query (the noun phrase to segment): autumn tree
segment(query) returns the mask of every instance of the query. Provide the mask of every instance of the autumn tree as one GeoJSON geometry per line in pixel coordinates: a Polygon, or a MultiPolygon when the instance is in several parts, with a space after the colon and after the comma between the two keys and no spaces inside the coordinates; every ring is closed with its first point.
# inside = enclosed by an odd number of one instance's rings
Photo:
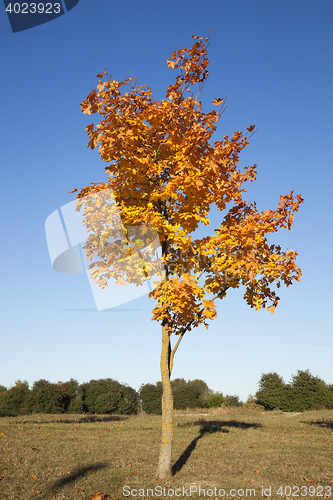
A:
{"type": "Polygon", "coordinates": [[[145,85],[138,86],[132,77],[118,83],[106,71],[98,75],[98,85],[81,104],[82,113],[100,115],[100,123],[87,125],[90,149],[98,147],[101,160],[106,162],[107,181],[85,186],[77,196],[78,211],[84,205],[85,222],[90,234],[85,247],[89,259],[95,257],[90,266],[92,276],[102,289],[112,277],[120,284],[131,283],[139,284],[153,276],[158,277],[149,297],[156,300],[151,317],[162,326],[161,372],[163,389],[162,404],[162,439],[158,470],[158,478],[166,478],[171,475],[173,427],[173,399],[170,381],[175,353],[186,332],[203,324],[208,329],[208,321],[217,317],[216,300],[225,298],[227,290],[244,286],[244,298],[249,306],[256,309],[266,308],[272,313],[280,300],[272,286],[280,287],[283,282],[287,287],[300,279],[301,272],[295,263],[297,253],[268,243],[265,236],[282,228],[291,228],[294,214],[303,201],[300,195],[289,194],[281,196],[276,210],[258,211],[255,203],[247,203],[243,198],[245,182],[256,180],[256,165],[238,169],[239,154],[245,147],[255,127],[250,124],[245,135],[239,131],[218,141],[211,141],[224,108],[224,100],[216,97],[212,104],[217,108],[205,113],[200,98],[202,87],[208,75],[207,38],[193,36],[194,45],[173,53],[167,63],[176,73],[175,82],[168,87],[163,101],[154,100],[151,89],[145,85]],[[213,204],[222,214],[220,224],[211,236],[196,238],[195,230],[201,225],[210,223],[209,212],[213,204]],[[145,251],[154,239],[158,235],[161,253],[145,251]]]}

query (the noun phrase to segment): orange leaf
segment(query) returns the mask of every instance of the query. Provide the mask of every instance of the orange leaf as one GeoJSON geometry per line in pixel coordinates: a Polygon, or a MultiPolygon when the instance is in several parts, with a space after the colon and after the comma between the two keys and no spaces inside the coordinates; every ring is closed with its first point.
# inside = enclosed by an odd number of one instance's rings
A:
{"type": "Polygon", "coordinates": [[[223,103],[223,99],[221,98],[215,98],[213,102],[212,103],[212,104],[217,106],[218,105],[222,104],[223,103]]]}
{"type": "Polygon", "coordinates": [[[96,493],[90,497],[89,498],[88,500],[104,500],[106,498],[105,494],[104,494],[100,492],[96,493]]]}

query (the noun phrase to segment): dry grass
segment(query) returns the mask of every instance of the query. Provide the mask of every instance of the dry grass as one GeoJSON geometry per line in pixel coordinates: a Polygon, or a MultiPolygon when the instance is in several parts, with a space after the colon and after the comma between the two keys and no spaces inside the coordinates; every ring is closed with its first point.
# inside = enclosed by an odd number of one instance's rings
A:
{"type": "Polygon", "coordinates": [[[0,417],[0,477],[0,499],[16,500],[44,499],[85,500],[97,492],[103,492],[107,498],[125,498],[123,489],[125,485],[137,490],[138,498],[165,498],[177,498],[167,495],[168,488],[185,488],[183,496],[183,490],[177,490],[178,498],[189,497],[193,499],[199,498],[195,488],[202,488],[200,498],[222,498],[218,490],[224,488],[225,498],[245,498],[250,496],[250,489],[255,489],[256,497],[262,498],[262,488],[272,487],[272,499],[297,498],[297,487],[302,488],[298,492],[298,498],[323,497],[333,489],[332,447],[333,437],[333,411],[317,411],[298,414],[285,414],[281,412],[263,412],[257,409],[236,408],[211,410],[208,415],[200,415],[208,410],[175,411],[174,452],[174,476],[168,484],[158,483],[155,477],[159,451],[161,417],[149,415],[129,416],[39,415],[0,417]],[[158,490],[147,494],[146,490],[157,486],[166,487],[165,495],[158,495],[158,490]],[[230,489],[240,490],[238,494],[230,495],[230,489]],[[296,487],[290,492],[285,486],[296,487]],[[281,485],[282,496],[277,493],[281,485]]]}

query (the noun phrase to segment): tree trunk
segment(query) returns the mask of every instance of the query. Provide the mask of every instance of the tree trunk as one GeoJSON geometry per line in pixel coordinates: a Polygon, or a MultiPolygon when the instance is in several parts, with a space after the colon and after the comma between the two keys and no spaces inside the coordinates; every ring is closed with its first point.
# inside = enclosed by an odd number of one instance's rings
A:
{"type": "Polygon", "coordinates": [[[161,448],[158,467],[157,476],[160,479],[166,479],[171,477],[173,428],[173,399],[170,378],[170,357],[171,353],[170,336],[167,326],[162,326],[162,340],[161,363],[161,369],[163,393],[162,400],[162,425],[161,448]]]}

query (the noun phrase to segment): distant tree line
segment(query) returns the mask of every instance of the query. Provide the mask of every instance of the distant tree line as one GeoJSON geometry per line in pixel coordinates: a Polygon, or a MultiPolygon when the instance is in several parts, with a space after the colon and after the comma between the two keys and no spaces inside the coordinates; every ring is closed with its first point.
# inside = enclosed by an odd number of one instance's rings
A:
{"type": "MultiPolygon", "coordinates": [[[[34,383],[30,390],[28,382],[17,381],[14,386],[8,389],[0,384],[0,414],[57,413],[78,414],[82,413],[117,414],[135,414],[140,410],[150,414],[161,414],[162,385],[160,381],[155,384],[143,384],[138,391],[129,386],[109,378],[96,380],[81,384],[73,379],[67,382],[51,383],[43,379],[34,383]]],[[[246,405],[259,405],[267,410],[280,409],[287,412],[303,411],[316,409],[333,408],[333,385],[328,385],[321,379],[312,375],[309,370],[299,371],[292,378],[291,383],[285,383],[282,378],[275,372],[263,374],[259,382],[259,388],[255,395],[248,398],[246,405]]],[[[239,406],[243,405],[238,396],[228,395],[224,396],[222,392],[213,392],[203,380],[198,379],[190,381],[179,378],[171,381],[174,401],[174,408],[180,410],[202,408],[213,408],[239,406]]]]}
{"type": "MultiPolygon", "coordinates": [[[[182,377],[171,381],[174,404],[174,409],[180,410],[202,408],[206,408],[221,407],[222,405],[231,406],[238,406],[242,405],[238,396],[224,396],[219,392],[213,392],[204,381],[198,379],[186,382],[182,377]]],[[[155,384],[146,384],[140,387],[140,396],[142,409],[145,413],[162,414],[161,400],[162,402],[162,383],[158,382],[155,384]]]]}
{"type": "Polygon", "coordinates": [[[328,385],[321,379],[312,375],[308,370],[303,371],[298,370],[296,375],[292,375],[291,383],[285,383],[282,377],[275,372],[263,374],[259,383],[259,389],[256,393],[253,402],[262,405],[266,410],[280,409],[286,412],[295,412],[318,409],[333,409],[333,385],[328,385]]]}
{"type": "MultiPolygon", "coordinates": [[[[46,380],[42,379],[34,383],[31,390],[27,381],[22,382],[18,380],[13,387],[8,389],[0,385],[0,414],[61,413],[78,414],[82,413],[119,414],[136,414],[140,409],[147,413],[161,414],[162,383],[158,382],[154,384],[143,384],[138,392],[128,385],[122,384],[115,380],[109,378],[96,380],[81,384],[73,379],[67,382],[50,383],[46,380]]],[[[228,406],[236,406],[240,404],[238,396],[229,396],[223,397],[222,393],[215,393],[209,389],[206,383],[201,380],[186,381],[182,379],[174,379],[172,383],[175,409],[198,408],[218,407],[224,404],[228,406]]]]}

